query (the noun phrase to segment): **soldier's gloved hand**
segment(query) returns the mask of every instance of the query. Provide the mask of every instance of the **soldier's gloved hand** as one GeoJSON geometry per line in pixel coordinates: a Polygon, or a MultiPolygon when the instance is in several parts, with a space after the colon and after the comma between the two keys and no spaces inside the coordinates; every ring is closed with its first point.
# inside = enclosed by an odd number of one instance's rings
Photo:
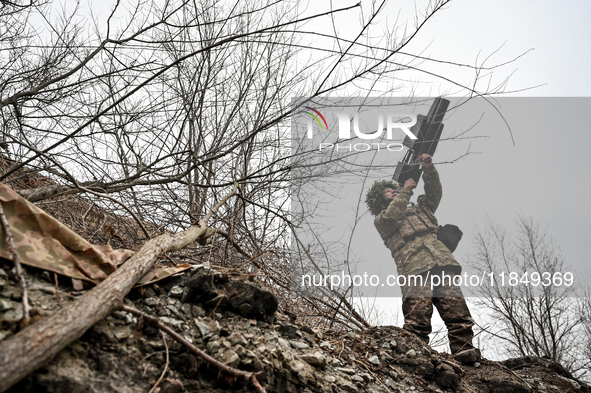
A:
{"type": "Polygon", "coordinates": [[[413,178],[409,178],[409,179],[405,181],[404,186],[405,189],[411,190],[416,187],[416,183],[413,178]]]}
{"type": "Polygon", "coordinates": [[[428,154],[427,153],[423,153],[419,158],[419,163],[422,164],[422,165],[424,169],[431,169],[433,166],[432,161],[432,157],[428,154]]]}

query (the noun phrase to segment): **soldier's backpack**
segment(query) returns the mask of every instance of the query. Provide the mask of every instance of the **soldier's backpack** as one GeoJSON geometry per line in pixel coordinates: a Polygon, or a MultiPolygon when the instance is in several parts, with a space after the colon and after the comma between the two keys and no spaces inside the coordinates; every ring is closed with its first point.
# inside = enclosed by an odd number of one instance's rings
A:
{"type": "Polygon", "coordinates": [[[437,238],[453,253],[457,247],[457,246],[463,235],[463,233],[458,226],[451,224],[447,224],[443,226],[439,225],[438,227],[437,238]]]}

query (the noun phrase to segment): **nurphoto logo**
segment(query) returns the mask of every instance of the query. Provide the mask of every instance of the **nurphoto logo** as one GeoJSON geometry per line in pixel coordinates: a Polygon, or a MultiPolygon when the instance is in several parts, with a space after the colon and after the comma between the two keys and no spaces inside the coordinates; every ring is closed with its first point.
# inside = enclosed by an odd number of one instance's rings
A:
{"type": "MultiPolygon", "coordinates": [[[[418,138],[410,129],[418,123],[417,115],[412,113],[404,113],[382,112],[366,114],[364,120],[377,124],[377,129],[370,131],[370,126],[363,122],[360,127],[360,112],[348,113],[342,110],[324,109],[324,113],[328,116],[330,113],[338,122],[338,136],[337,143],[323,141],[317,145],[320,151],[333,149],[337,150],[360,151],[366,151],[375,149],[380,150],[401,151],[404,146],[400,143],[384,143],[384,140],[390,141],[401,135],[393,130],[400,130],[409,138],[413,140],[418,138]],[[360,143],[339,143],[343,141],[351,141],[357,138],[364,141],[360,143]],[[368,132],[361,130],[365,128],[368,132]]],[[[316,127],[324,137],[330,131],[326,117],[317,109],[304,105],[300,113],[307,115],[307,139],[314,139],[316,127]]]]}

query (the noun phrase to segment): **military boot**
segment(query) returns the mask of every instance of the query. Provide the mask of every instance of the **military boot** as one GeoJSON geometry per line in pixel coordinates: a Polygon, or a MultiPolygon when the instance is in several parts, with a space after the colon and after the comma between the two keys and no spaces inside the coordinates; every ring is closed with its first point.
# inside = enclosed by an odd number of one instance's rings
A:
{"type": "Polygon", "coordinates": [[[476,348],[470,348],[472,349],[463,350],[458,352],[454,355],[454,359],[459,362],[466,365],[471,365],[479,361],[481,357],[480,350],[476,348]]]}

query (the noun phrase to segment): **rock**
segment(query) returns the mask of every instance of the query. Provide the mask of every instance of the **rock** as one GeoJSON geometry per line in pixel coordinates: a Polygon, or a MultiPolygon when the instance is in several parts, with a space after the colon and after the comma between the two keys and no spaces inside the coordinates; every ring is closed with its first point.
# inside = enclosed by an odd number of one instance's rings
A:
{"type": "Polygon", "coordinates": [[[221,330],[219,322],[216,320],[214,320],[211,324],[210,322],[210,326],[212,333],[217,335],[219,334],[221,330]]]}
{"type": "Polygon", "coordinates": [[[153,288],[150,286],[144,288],[146,288],[144,295],[145,298],[155,297],[157,295],[153,288]]]}
{"type": "Polygon", "coordinates": [[[151,298],[146,298],[144,302],[145,302],[146,305],[151,307],[155,307],[161,304],[159,300],[155,297],[149,297],[151,298]]]}
{"type": "Polygon", "coordinates": [[[288,362],[292,361],[294,359],[294,355],[293,352],[289,351],[280,351],[279,354],[279,358],[281,361],[288,362]]]}
{"type": "Polygon", "coordinates": [[[495,378],[488,381],[488,385],[491,393],[529,393],[532,391],[530,387],[524,383],[520,382],[516,382],[508,379],[495,378]]]}
{"type": "Polygon", "coordinates": [[[361,376],[365,383],[373,382],[374,380],[374,378],[368,373],[362,373],[358,375],[361,376]]]}
{"type": "Polygon", "coordinates": [[[287,364],[289,370],[295,373],[298,373],[304,370],[305,369],[305,365],[303,362],[297,361],[292,361],[287,364]]]}
{"type": "Polygon", "coordinates": [[[353,375],[355,374],[355,370],[351,368],[345,368],[337,367],[336,370],[344,373],[349,375],[353,375]]]}
{"type": "Polygon", "coordinates": [[[364,383],[365,381],[361,376],[357,375],[353,375],[351,378],[352,381],[360,383],[364,383]]]}
{"type": "MultiPolygon", "coordinates": [[[[511,361],[517,365],[519,378],[495,362],[485,361],[472,367],[460,367],[449,361],[450,356],[433,351],[416,337],[398,328],[385,326],[363,331],[343,332],[295,325],[293,320],[281,319],[270,323],[256,318],[244,318],[232,305],[228,292],[230,276],[208,272],[210,291],[207,296],[196,286],[190,299],[196,303],[181,303],[173,288],[186,288],[186,277],[172,277],[166,283],[133,290],[125,300],[126,305],[140,309],[152,315],[161,314],[163,323],[178,331],[189,341],[222,362],[249,372],[262,372],[260,381],[269,392],[400,392],[420,392],[449,393],[466,390],[475,393],[577,392],[587,389],[559,373],[549,360],[530,357],[511,361]],[[225,296],[228,300],[224,307],[216,302],[225,296]]],[[[142,334],[133,334],[129,313],[116,312],[100,321],[43,367],[12,388],[7,393],[38,391],[54,392],[139,393],[149,391],[163,371],[166,354],[160,331],[144,323],[142,334]]],[[[158,386],[160,393],[242,391],[252,390],[250,384],[239,379],[220,378],[216,369],[173,340],[168,340],[170,369],[158,386]]],[[[21,307],[20,303],[8,300],[18,288],[17,282],[8,281],[0,297],[10,307],[1,313],[0,340],[12,336],[16,326],[14,318],[21,307]]],[[[34,309],[47,309],[47,315],[58,309],[55,294],[32,290],[31,299],[34,309]]],[[[32,287],[38,285],[40,271],[29,275],[32,287]]],[[[246,312],[252,306],[241,303],[240,307],[246,312]]],[[[69,302],[71,298],[65,297],[62,302],[69,302]]]]}
{"type": "Polygon", "coordinates": [[[180,330],[182,327],[183,321],[178,320],[173,318],[165,317],[161,317],[160,320],[166,325],[176,330],[180,330]]]}
{"type": "Polygon", "coordinates": [[[456,373],[452,367],[446,364],[442,363],[443,364],[438,365],[435,371],[436,375],[435,380],[437,384],[443,388],[448,388],[455,389],[458,385],[460,378],[456,373]]]}
{"type": "Polygon", "coordinates": [[[213,354],[217,352],[221,347],[221,343],[218,341],[212,340],[207,343],[207,350],[209,354],[213,354]]]}
{"type": "Polygon", "coordinates": [[[219,274],[211,274],[210,269],[199,269],[190,277],[185,282],[186,289],[181,299],[182,302],[201,303],[210,307],[225,307],[233,311],[237,312],[245,318],[252,318],[269,323],[273,322],[278,305],[277,299],[273,294],[245,281],[239,281],[229,280],[227,276],[219,274]]]}
{"type": "Polygon", "coordinates": [[[204,306],[207,308],[212,308],[217,310],[218,309],[227,305],[229,301],[228,297],[224,294],[219,294],[213,298],[204,302],[204,306]]]}
{"type": "Polygon", "coordinates": [[[343,364],[342,363],[339,359],[335,358],[332,358],[329,363],[332,367],[342,367],[343,364]]]}
{"type": "Polygon", "coordinates": [[[191,307],[191,312],[194,318],[204,317],[205,315],[205,311],[201,308],[195,305],[194,305],[192,306],[191,307]]]}
{"type": "Polygon", "coordinates": [[[185,303],[181,305],[181,310],[188,318],[192,318],[193,316],[192,312],[192,308],[191,304],[187,303],[185,303]]]}
{"type": "Polygon", "coordinates": [[[309,349],[311,347],[306,343],[305,343],[293,340],[289,340],[290,343],[293,348],[301,350],[309,349]]]}
{"type": "Polygon", "coordinates": [[[0,299],[0,311],[5,311],[14,308],[12,304],[12,302],[6,300],[0,299]]]}
{"type": "Polygon", "coordinates": [[[116,318],[125,322],[125,324],[129,324],[133,322],[133,317],[130,313],[122,311],[116,311],[111,314],[112,315],[116,318]]]}
{"type": "Polygon", "coordinates": [[[184,390],[184,386],[182,382],[176,379],[165,378],[159,385],[160,391],[159,393],[180,393],[184,390]]]}
{"type": "Polygon", "coordinates": [[[123,341],[129,337],[130,335],[130,330],[126,328],[122,329],[118,329],[114,331],[113,330],[113,334],[118,341],[123,341]]]}
{"type": "Polygon", "coordinates": [[[208,325],[202,322],[198,319],[194,319],[194,322],[200,333],[202,337],[204,337],[210,333],[211,331],[208,325]]]}
{"type": "Polygon", "coordinates": [[[389,374],[394,380],[398,380],[399,376],[399,374],[394,370],[389,370],[389,374]]]}
{"type": "Polygon", "coordinates": [[[289,342],[289,341],[282,338],[278,338],[278,344],[282,347],[287,349],[292,347],[289,342]]]}
{"type": "Polygon", "coordinates": [[[173,298],[181,298],[183,294],[184,290],[184,288],[179,286],[173,286],[169,292],[169,296],[173,298]]]}
{"type": "Polygon", "coordinates": [[[208,318],[194,318],[193,321],[198,330],[202,337],[207,338],[213,335],[218,335],[220,332],[220,325],[218,321],[213,321],[208,318]]]}
{"type": "Polygon", "coordinates": [[[359,335],[354,332],[349,332],[345,334],[344,337],[350,339],[358,339],[359,337],[359,335]]]}
{"type": "Polygon", "coordinates": [[[369,358],[368,359],[368,360],[370,363],[375,365],[378,366],[381,364],[378,356],[376,355],[374,355],[369,358]]]}
{"type": "Polygon", "coordinates": [[[249,343],[247,341],[240,333],[234,332],[228,337],[228,341],[233,345],[235,345],[239,344],[245,346],[249,343]]]}
{"type": "Polygon", "coordinates": [[[240,361],[240,357],[236,354],[236,352],[230,349],[225,349],[222,353],[218,360],[227,365],[234,367],[238,365],[240,361]]]}
{"type": "Polygon", "coordinates": [[[356,393],[359,392],[358,388],[353,385],[354,384],[349,383],[345,383],[341,385],[341,387],[344,391],[352,393],[356,393]]]}
{"type": "Polygon", "coordinates": [[[5,311],[2,317],[2,320],[6,322],[16,322],[20,321],[23,317],[23,314],[22,307],[15,307],[17,308],[12,308],[5,311]]]}
{"type": "Polygon", "coordinates": [[[291,339],[296,338],[296,333],[298,329],[298,327],[294,325],[289,324],[285,324],[281,326],[279,326],[278,331],[284,336],[291,339]]]}
{"type": "Polygon", "coordinates": [[[238,344],[239,345],[235,345],[233,349],[236,354],[241,358],[245,356],[246,352],[246,351],[242,345],[238,344]]]}
{"type": "Polygon", "coordinates": [[[49,272],[47,271],[43,271],[40,276],[41,279],[47,282],[51,282],[50,283],[53,281],[51,276],[49,272]]]}
{"type": "Polygon", "coordinates": [[[249,283],[240,281],[231,281],[225,286],[228,298],[231,306],[239,312],[244,318],[254,318],[269,323],[273,322],[275,312],[278,306],[277,298],[268,291],[264,291],[249,283]]]}
{"type": "Polygon", "coordinates": [[[301,356],[300,358],[308,363],[313,366],[322,368],[326,366],[327,362],[326,357],[319,352],[313,352],[315,353],[306,354],[301,356]]]}
{"type": "Polygon", "coordinates": [[[267,347],[264,345],[260,345],[257,349],[259,353],[264,354],[266,351],[267,353],[267,347]]]}
{"type": "Polygon", "coordinates": [[[319,346],[319,347],[323,349],[332,351],[334,349],[330,342],[326,341],[322,341],[319,346]]]}

